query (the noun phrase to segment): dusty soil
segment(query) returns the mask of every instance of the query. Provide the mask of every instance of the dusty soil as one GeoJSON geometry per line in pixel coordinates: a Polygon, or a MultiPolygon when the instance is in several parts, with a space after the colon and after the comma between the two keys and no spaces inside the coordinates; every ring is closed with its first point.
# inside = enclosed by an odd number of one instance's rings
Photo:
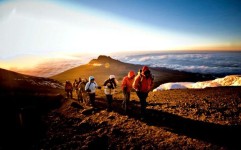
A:
{"type": "Polygon", "coordinates": [[[196,89],[174,90],[154,92],[149,92],[148,103],[146,118],[140,117],[140,105],[135,93],[133,92],[131,96],[131,110],[125,114],[121,108],[122,98],[122,94],[119,90],[114,97],[113,108],[111,112],[106,111],[106,101],[102,91],[97,92],[96,100],[97,104],[96,110],[85,104],[77,102],[75,99],[67,99],[60,108],[50,112],[43,120],[46,127],[46,132],[40,140],[33,145],[38,149],[172,149],[241,149],[239,137],[241,133],[241,87],[217,87],[219,88],[196,89]]]}

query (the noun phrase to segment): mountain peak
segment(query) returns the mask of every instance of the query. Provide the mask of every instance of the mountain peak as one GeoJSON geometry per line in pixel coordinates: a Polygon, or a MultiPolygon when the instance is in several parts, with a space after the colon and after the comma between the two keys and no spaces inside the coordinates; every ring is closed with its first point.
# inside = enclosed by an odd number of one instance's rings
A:
{"type": "Polygon", "coordinates": [[[103,55],[99,55],[97,59],[99,61],[113,61],[114,59],[109,56],[103,55]]]}
{"type": "Polygon", "coordinates": [[[121,62],[119,61],[114,59],[109,56],[103,55],[99,55],[97,59],[92,59],[89,63],[89,64],[98,63],[112,63],[121,62]]]}

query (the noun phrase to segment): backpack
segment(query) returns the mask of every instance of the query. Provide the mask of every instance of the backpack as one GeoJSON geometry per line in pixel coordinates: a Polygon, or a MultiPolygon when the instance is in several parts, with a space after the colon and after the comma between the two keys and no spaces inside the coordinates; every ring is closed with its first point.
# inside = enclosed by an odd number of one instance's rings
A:
{"type": "Polygon", "coordinates": [[[70,90],[72,89],[72,84],[70,82],[66,82],[66,84],[65,89],[70,90]]]}
{"type": "Polygon", "coordinates": [[[88,87],[85,91],[87,92],[91,92],[91,90],[89,88],[91,84],[91,82],[89,82],[89,86],[88,87]]]}
{"type": "Polygon", "coordinates": [[[75,81],[73,85],[75,89],[78,89],[78,87],[80,83],[78,80],[77,82],[75,81]]]}
{"type": "Polygon", "coordinates": [[[116,86],[116,85],[115,81],[114,81],[110,79],[109,79],[104,82],[104,86],[106,86],[110,89],[114,89],[116,86]]]}
{"type": "Polygon", "coordinates": [[[92,83],[95,84],[96,87],[96,83],[94,82],[89,82],[89,86],[88,87],[85,91],[87,92],[91,92],[91,90],[89,88],[92,83]]]}

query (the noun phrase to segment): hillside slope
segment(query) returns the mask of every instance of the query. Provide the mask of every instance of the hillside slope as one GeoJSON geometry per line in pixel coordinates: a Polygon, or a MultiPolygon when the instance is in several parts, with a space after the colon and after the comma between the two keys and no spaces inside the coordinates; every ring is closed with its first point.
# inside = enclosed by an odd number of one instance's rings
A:
{"type": "Polygon", "coordinates": [[[40,137],[44,132],[44,127],[42,121],[42,116],[51,110],[58,108],[61,104],[65,98],[60,94],[63,94],[63,85],[59,82],[53,79],[43,78],[25,75],[3,69],[0,69],[0,100],[1,98],[0,113],[1,122],[0,127],[0,149],[16,149],[16,147],[19,149],[29,149],[32,143],[40,137]]]}
{"type": "Polygon", "coordinates": [[[58,81],[53,79],[41,77],[37,77],[28,75],[22,74],[15,72],[3,69],[0,68],[0,81],[1,79],[0,85],[0,89],[4,91],[8,90],[11,91],[15,90],[16,91],[26,91],[31,90],[29,91],[45,92],[51,89],[51,91],[59,89],[63,89],[63,85],[58,81]]]}

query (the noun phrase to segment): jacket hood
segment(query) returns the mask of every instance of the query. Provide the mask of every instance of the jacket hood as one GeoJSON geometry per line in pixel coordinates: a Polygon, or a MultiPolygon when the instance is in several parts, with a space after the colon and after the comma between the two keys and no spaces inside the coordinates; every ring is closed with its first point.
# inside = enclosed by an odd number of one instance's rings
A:
{"type": "Polygon", "coordinates": [[[115,75],[111,75],[110,74],[109,79],[114,79],[115,77],[115,75]]]}
{"type": "Polygon", "coordinates": [[[135,75],[134,71],[130,71],[128,74],[128,78],[132,78],[134,75],[135,77],[135,75]]]}
{"type": "Polygon", "coordinates": [[[143,66],[142,71],[143,73],[148,70],[150,69],[146,66],[143,66]]]}
{"type": "Polygon", "coordinates": [[[93,78],[94,80],[94,76],[89,76],[89,80],[90,82],[93,78]]]}

